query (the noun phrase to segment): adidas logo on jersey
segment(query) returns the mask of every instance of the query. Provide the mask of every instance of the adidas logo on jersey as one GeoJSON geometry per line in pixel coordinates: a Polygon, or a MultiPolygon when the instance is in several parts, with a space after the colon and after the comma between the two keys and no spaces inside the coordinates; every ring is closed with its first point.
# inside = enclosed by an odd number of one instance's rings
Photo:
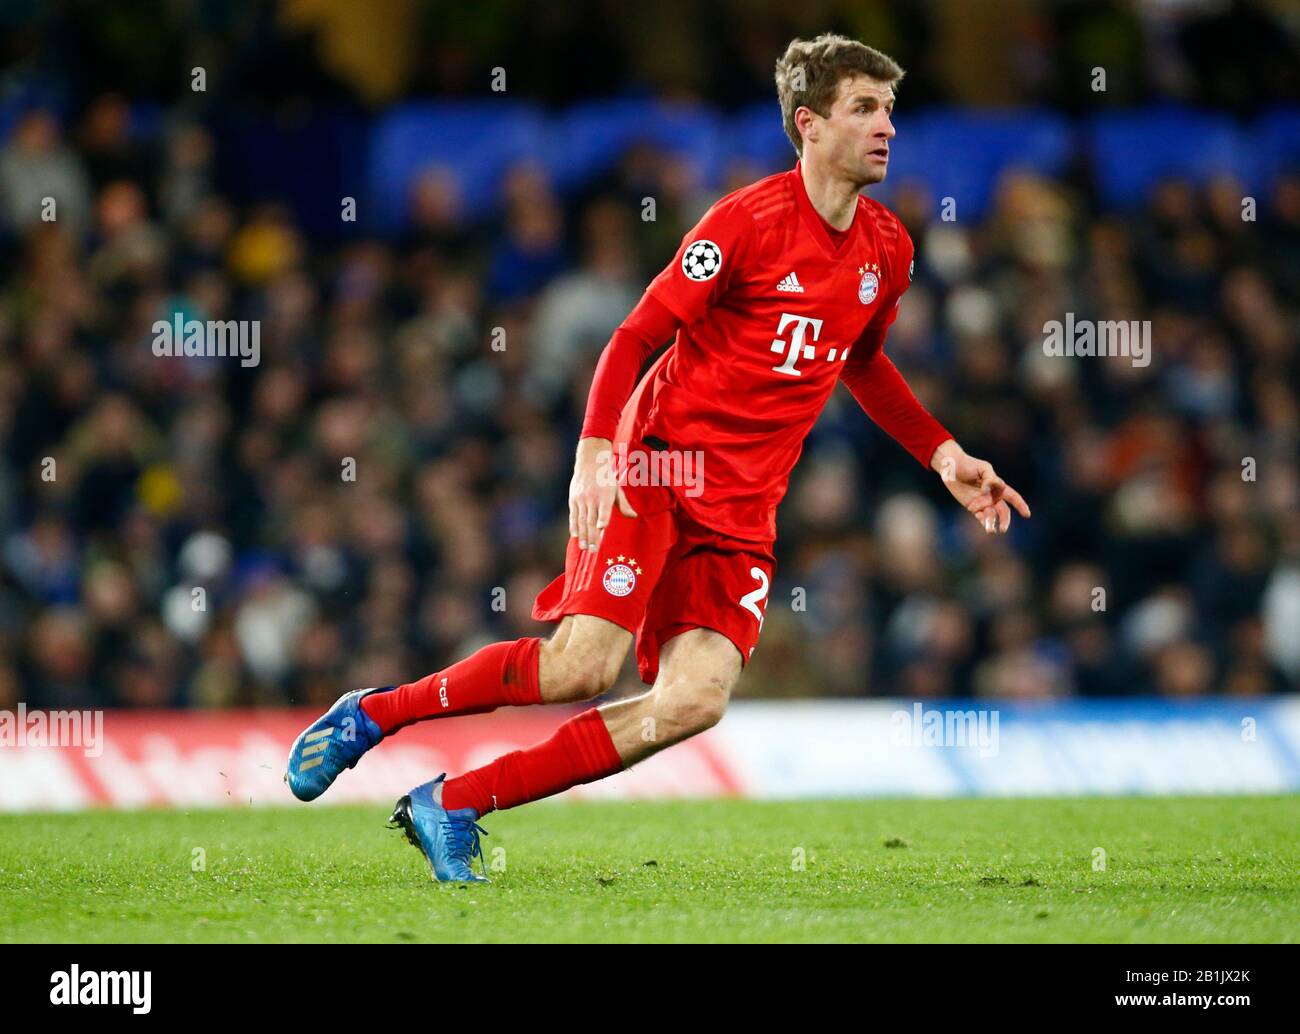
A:
{"type": "Polygon", "coordinates": [[[777,288],[778,291],[797,293],[804,293],[804,287],[799,283],[795,273],[793,271],[778,283],[777,288]]]}

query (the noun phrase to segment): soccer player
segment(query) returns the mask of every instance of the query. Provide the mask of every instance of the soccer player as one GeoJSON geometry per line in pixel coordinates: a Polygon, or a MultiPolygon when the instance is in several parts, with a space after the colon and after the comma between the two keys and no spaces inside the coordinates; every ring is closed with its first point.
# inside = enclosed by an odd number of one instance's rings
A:
{"type": "Polygon", "coordinates": [[[786,131],[799,157],[794,167],[724,197],[709,209],[610,340],[595,370],[569,494],[569,532],[565,572],[538,595],[532,616],[559,623],[553,636],[497,643],[412,683],[348,693],[294,742],[286,778],[297,797],[311,801],[377,742],[413,722],[515,706],[586,701],[612,688],[631,643],[648,693],[577,714],[545,741],[449,779],[442,775],[401,797],[391,819],[424,854],[439,881],[475,881],[481,817],[604,778],[717,723],[759,638],[774,568],[775,513],[808,433],[838,381],[843,381],[865,412],[919,462],[937,472],[952,495],[991,533],[1006,533],[1012,509],[1029,518],[1026,502],[983,461],[970,456],[920,404],[882,348],[913,273],[913,243],[897,216],[859,191],[885,178],[894,131],[891,115],[902,70],[891,58],[857,41],[825,35],[792,42],[776,66],[776,85],[786,131]],[[671,337],[674,342],[639,381],[636,376],[653,351],[671,337]]]}

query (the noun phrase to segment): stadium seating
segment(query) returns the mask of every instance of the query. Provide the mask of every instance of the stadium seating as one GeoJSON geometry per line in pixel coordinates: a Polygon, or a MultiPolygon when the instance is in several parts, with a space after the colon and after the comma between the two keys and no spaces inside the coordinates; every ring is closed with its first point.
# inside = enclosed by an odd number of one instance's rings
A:
{"type": "MultiPolygon", "coordinates": [[[[390,232],[400,226],[413,180],[428,166],[443,166],[455,177],[470,218],[489,214],[503,170],[526,155],[544,155],[543,164],[560,191],[575,189],[608,171],[630,146],[643,141],[694,162],[702,184],[717,186],[728,162],[740,160],[760,167],[781,168],[792,156],[774,104],[753,105],[732,116],[704,107],[630,98],[588,102],[553,114],[531,105],[506,100],[408,104],[393,109],[378,120],[371,132],[369,169],[371,193],[378,203],[379,227],[390,232]]],[[[896,149],[885,197],[910,179],[925,179],[936,196],[960,198],[965,212],[977,219],[985,213],[1001,174],[1016,167],[1059,177],[1077,158],[1085,158],[1098,182],[1103,203],[1113,209],[1132,210],[1161,178],[1180,173],[1200,182],[1228,172],[1253,189],[1263,189],[1284,170],[1300,162],[1300,110],[1278,109],[1245,126],[1227,115],[1170,107],[1104,113],[1075,124],[1056,113],[1031,109],[961,110],[935,109],[900,113],[896,122],[908,145],[896,149]]]]}

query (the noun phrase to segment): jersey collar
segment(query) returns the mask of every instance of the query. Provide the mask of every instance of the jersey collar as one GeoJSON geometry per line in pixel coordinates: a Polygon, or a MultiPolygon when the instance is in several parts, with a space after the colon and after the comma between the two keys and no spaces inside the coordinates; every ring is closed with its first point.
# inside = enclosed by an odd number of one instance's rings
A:
{"type": "Polygon", "coordinates": [[[838,259],[849,253],[849,249],[854,240],[858,236],[861,220],[858,215],[859,205],[855,205],[853,220],[841,244],[837,247],[830,235],[825,221],[813,206],[809,198],[802,178],[801,161],[797,161],[791,174],[794,181],[793,187],[797,206],[810,233],[829,258],[838,259]]]}

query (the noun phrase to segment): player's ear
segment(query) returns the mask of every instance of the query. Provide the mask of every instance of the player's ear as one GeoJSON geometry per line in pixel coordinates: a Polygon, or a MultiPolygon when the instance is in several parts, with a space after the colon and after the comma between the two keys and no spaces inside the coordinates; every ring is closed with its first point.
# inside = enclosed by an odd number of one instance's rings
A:
{"type": "Polygon", "coordinates": [[[800,106],[795,113],[796,126],[800,131],[805,142],[816,141],[818,132],[817,124],[818,120],[816,113],[810,108],[806,106],[800,106]]]}

